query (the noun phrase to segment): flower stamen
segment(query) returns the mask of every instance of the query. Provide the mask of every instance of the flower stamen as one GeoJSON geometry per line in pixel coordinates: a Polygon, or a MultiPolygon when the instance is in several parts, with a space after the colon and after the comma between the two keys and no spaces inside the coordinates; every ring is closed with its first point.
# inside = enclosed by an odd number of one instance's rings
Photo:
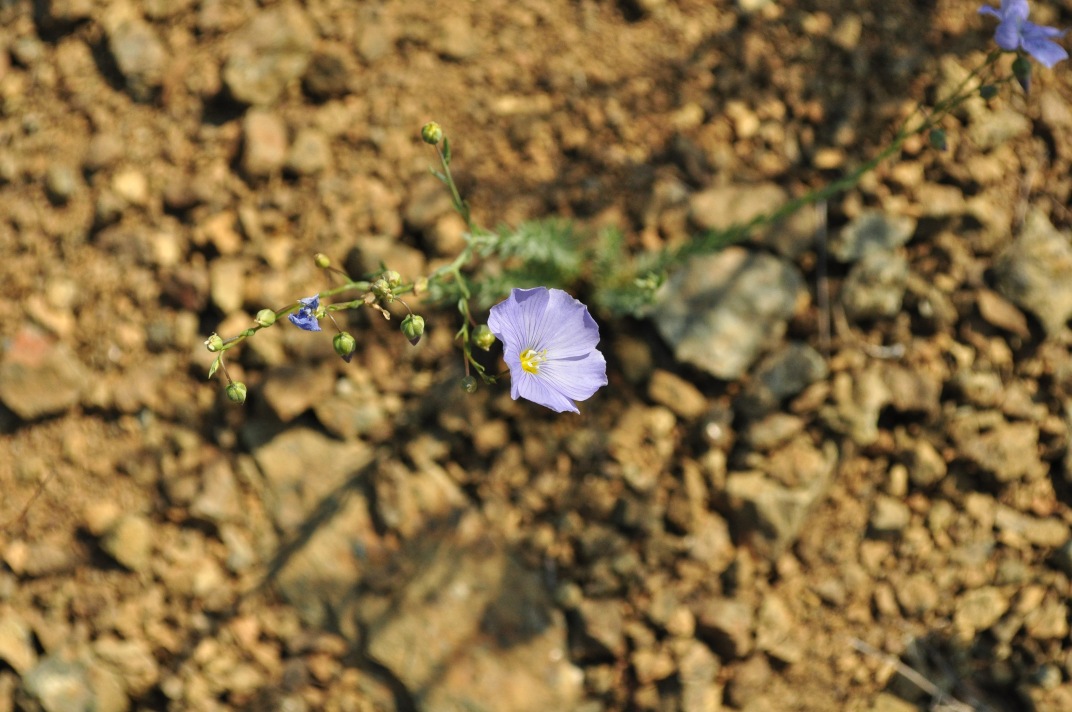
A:
{"type": "Polygon", "coordinates": [[[547,352],[544,350],[538,352],[531,348],[523,351],[520,355],[520,361],[522,369],[530,373],[535,374],[539,374],[539,365],[547,359],[547,352]]]}

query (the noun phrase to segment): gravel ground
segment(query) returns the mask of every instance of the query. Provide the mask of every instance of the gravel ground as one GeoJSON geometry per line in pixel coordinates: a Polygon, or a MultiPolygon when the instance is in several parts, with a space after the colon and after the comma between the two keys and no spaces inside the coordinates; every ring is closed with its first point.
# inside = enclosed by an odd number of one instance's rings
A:
{"type": "MultiPolygon", "coordinates": [[[[915,139],[851,192],[673,274],[649,319],[613,319],[597,310],[611,383],[570,417],[510,399],[507,387],[461,392],[455,314],[427,310],[428,336],[414,349],[384,319],[354,315],[360,345],[350,365],[335,358],[329,341],[289,328],[261,332],[228,365],[251,393],[245,408],[228,404],[202,344],[208,333],[237,334],[263,306],[279,307],[324,287],[312,253],[418,277],[457,254],[465,227],[427,169],[433,158],[417,131],[434,118],[453,138],[454,169],[478,223],[492,226],[555,215],[622,230],[629,250],[677,245],[825,184],[877,153],[918,101],[933,102],[987,57],[994,23],[965,0],[883,5],[855,0],[604,0],[453,3],[233,0],[0,0],[0,388],[0,709],[58,712],[146,710],[577,711],[1072,710],[1069,598],[1072,575],[1072,462],[1068,457],[1072,335],[1072,126],[1070,64],[1036,70],[1030,95],[1007,87],[993,100],[973,99],[945,121],[947,151],[915,139]]],[[[1033,3],[1032,20],[1072,26],[1072,2],[1033,3]]]]}

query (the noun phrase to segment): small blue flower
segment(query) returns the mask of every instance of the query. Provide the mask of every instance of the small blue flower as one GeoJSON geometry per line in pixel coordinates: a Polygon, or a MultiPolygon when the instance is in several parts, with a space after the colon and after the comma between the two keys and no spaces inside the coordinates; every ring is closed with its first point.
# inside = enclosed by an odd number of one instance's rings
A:
{"type": "Polygon", "coordinates": [[[608,382],[604,357],[596,348],[599,338],[598,326],[584,305],[562,290],[540,287],[529,289],[513,289],[509,297],[491,309],[487,326],[503,344],[504,358],[512,375],[511,395],[515,400],[521,397],[559,412],[569,411],[579,413],[575,402],[587,399],[608,382]]]}
{"type": "Polygon", "coordinates": [[[298,300],[302,305],[297,312],[289,315],[288,318],[294,325],[304,330],[311,331],[321,331],[316,314],[319,308],[319,295],[315,295],[311,297],[298,300]]]}
{"type": "Polygon", "coordinates": [[[1066,31],[1035,24],[1027,20],[1029,9],[1027,0],[1002,0],[1000,11],[986,4],[980,8],[978,13],[992,15],[999,18],[1000,22],[995,31],[995,41],[1001,49],[1008,51],[1022,50],[1046,67],[1051,68],[1058,62],[1068,58],[1068,52],[1054,41],[1053,38],[1063,37],[1066,31]]]}

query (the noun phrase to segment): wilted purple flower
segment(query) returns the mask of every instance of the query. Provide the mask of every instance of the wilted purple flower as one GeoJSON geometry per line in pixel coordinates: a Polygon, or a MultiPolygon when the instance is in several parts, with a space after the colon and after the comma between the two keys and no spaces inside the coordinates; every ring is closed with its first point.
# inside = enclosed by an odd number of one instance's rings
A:
{"type": "Polygon", "coordinates": [[[308,298],[298,299],[302,305],[297,312],[289,315],[288,318],[294,325],[304,330],[311,331],[321,331],[316,315],[319,305],[319,296],[318,294],[308,298]]]}
{"type": "Polygon", "coordinates": [[[995,31],[995,41],[1003,50],[1010,51],[1022,50],[1049,69],[1059,61],[1069,58],[1068,52],[1051,39],[1065,35],[1065,30],[1038,25],[1027,20],[1029,9],[1027,0],[1002,0],[1000,10],[987,5],[980,8],[979,13],[992,15],[999,18],[1000,22],[995,31]]]}
{"type": "Polygon", "coordinates": [[[574,401],[584,401],[607,383],[605,358],[596,348],[599,338],[599,330],[587,307],[562,290],[539,287],[528,289],[513,289],[509,297],[491,309],[488,321],[489,328],[504,345],[504,357],[512,376],[511,394],[514,399],[521,397],[559,412],[569,411],[579,413],[574,401]]]}

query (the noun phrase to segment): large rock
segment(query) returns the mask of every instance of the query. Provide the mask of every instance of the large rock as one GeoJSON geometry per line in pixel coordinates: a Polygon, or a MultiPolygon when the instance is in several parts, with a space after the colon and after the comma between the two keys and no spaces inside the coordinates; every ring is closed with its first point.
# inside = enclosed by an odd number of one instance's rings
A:
{"type": "Polygon", "coordinates": [[[61,413],[77,403],[88,380],[84,370],[74,354],[63,343],[57,343],[32,327],[26,327],[16,334],[7,347],[0,365],[0,401],[24,421],[31,421],[44,416],[61,413]]]}
{"type": "Polygon", "coordinates": [[[132,513],[119,518],[102,539],[101,547],[119,563],[131,571],[142,572],[147,570],[151,562],[153,526],[149,519],[142,515],[132,513]]]}
{"type": "Polygon", "coordinates": [[[1023,422],[1000,422],[990,429],[970,435],[959,440],[958,444],[961,456],[992,475],[1000,484],[1022,479],[1033,481],[1045,476],[1047,468],[1038,456],[1039,440],[1039,429],[1035,424],[1023,422]]]}
{"type": "Polygon", "coordinates": [[[446,533],[417,538],[396,564],[411,575],[384,606],[379,595],[372,595],[355,609],[366,625],[367,654],[393,672],[417,696],[421,709],[452,711],[536,712],[573,709],[582,692],[582,673],[567,660],[565,619],[552,603],[539,573],[522,567],[487,531],[485,522],[471,511],[446,533]]]}
{"type": "Polygon", "coordinates": [[[997,290],[1012,302],[1035,315],[1050,336],[1063,332],[1072,313],[1072,245],[1067,234],[1060,233],[1040,210],[1030,210],[1027,216],[1019,238],[998,256],[994,269],[997,290]]]}
{"type": "Polygon", "coordinates": [[[763,470],[732,473],[727,477],[726,496],[731,507],[736,541],[749,543],[757,552],[774,560],[795,541],[811,511],[826,494],[837,458],[833,444],[821,451],[801,440],[791,443],[767,457],[763,470]]]}
{"type": "Polygon", "coordinates": [[[867,254],[852,267],[842,287],[840,298],[848,318],[854,321],[891,318],[900,312],[909,274],[908,260],[900,254],[875,251],[867,254]]]}
{"type": "Polygon", "coordinates": [[[104,24],[108,35],[109,47],[116,65],[121,73],[132,96],[139,101],[147,101],[162,84],[168,67],[168,51],[154,28],[139,17],[126,4],[118,3],[105,15],[104,24]]]}
{"type": "Polygon", "coordinates": [[[587,599],[580,602],[575,612],[577,623],[572,646],[572,651],[575,658],[584,659],[611,659],[623,655],[627,649],[627,642],[625,636],[625,618],[622,601],[611,598],[587,599]]]}
{"type": "Polygon", "coordinates": [[[287,157],[288,146],[287,129],[281,117],[272,112],[254,109],[247,114],[243,122],[243,150],[241,160],[242,169],[247,175],[255,177],[264,177],[282,169],[287,157]]]}
{"type": "MultiPolygon", "coordinates": [[[[349,611],[355,600],[353,594],[368,568],[384,566],[388,552],[385,543],[376,531],[366,498],[359,492],[351,491],[330,500],[335,507],[323,512],[299,549],[285,553],[275,562],[278,569],[275,583],[283,597],[299,612],[306,625],[319,628],[354,617],[349,611]]],[[[343,622],[341,634],[357,636],[352,623],[343,622]]]]}
{"type": "Polygon", "coordinates": [[[295,531],[341,495],[346,485],[371,459],[371,452],[367,446],[359,442],[341,443],[316,431],[303,428],[297,428],[286,432],[254,450],[254,458],[264,475],[267,487],[265,495],[269,511],[278,527],[287,532],[295,531]]]}
{"type": "MultiPolygon", "coordinates": [[[[769,214],[789,201],[789,196],[785,189],[774,183],[759,183],[716,186],[692,195],[689,201],[689,217],[694,224],[704,230],[723,231],[735,226],[744,226],[757,217],[769,214]]],[[[818,227],[814,211],[800,209],[775,225],[753,230],[749,236],[752,242],[766,246],[786,257],[794,259],[811,247],[818,227]]]]}
{"type": "Polygon", "coordinates": [[[748,417],[757,418],[776,409],[786,399],[798,394],[811,384],[827,376],[828,368],[821,354],[805,343],[793,342],[764,358],[755,370],[755,376],[738,400],[737,410],[748,417]]]}
{"type": "Polygon", "coordinates": [[[806,293],[804,280],[798,269],[790,263],[768,254],[753,252],[741,247],[731,247],[715,254],[696,258],[669,279],[653,315],[659,333],[671,346],[677,359],[702,369],[719,378],[731,380],[743,375],[759,355],[783,337],[789,319],[806,293]]]}
{"type": "MultiPolygon", "coordinates": [[[[429,459],[412,471],[390,457],[361,470],[361,483],[371,478],[372,492],[355,480],[324,498],[274,565],[279,592],[298,610],[307,626],[333,629],[388,670],[411,692],[420,709],[519,712],[574,708],[582,692],[582,673],[567,660],[567,629],[563,615],[554,605],[540,574],[521,565],[444,470],[429,459]]],[[[294,458],[317,444],[309,435],[302,435],[302,443],[290,443],[294,458]]],[[[260,462],[270,457],[275,470],[283,453],[256,451],[260,462]]],[[[288,480],[284,473],[272,471],[267,478],[276,483],[288,480]]],[[[339,476],[324,471],[322,463],[313,468],[333,481],[339,476]]]]}
{"type": "Polygon", "coordinates": [[[275,101],[289,83],[303,75],[311,59],[315,33],[311,24],[301,9],[291,4],[285,4],[262,11],[236,35],[222,74],[226,86],[236,100],[249,104],[266,105],[275,101]]]}
{"type": "Polygon", "coordinates": [[[892,216],[876,211],[865,211],[855,218],[831,239],[827,250],[840,262],[847,263],[854,262],[873,252],[888,253],[906,243],[913,236],[917,224],[915,219],[908,216],[892,216]]]}
{"type": "Polygon", "coordinates": [[[354,78],[357,74],[357,69],[349,51],[342,47],[333,47],[329,46],[315,52],[303,77],[303,86],[308,94],[315,99],[323,100],[342,97],[352,91],[354,78]]]}
{"type": "Polygon", "coordinates": [[[16,610],[4,609],[0,611],[0,659],[19,674],[24,676],[37,662],[37,654],[33,641],[31,629],[16,610]]]}
{"type": "Polygon", "coordinates": [[[79,655],[56,653],[43,659],[23,676],[22,685],[16,695],[16,709],[45,712],[126,712],[129,708],[129,702],[122,684],[117,675],[106,668],[87,650],[82,650],[79,655]]]}
{"type": "Polygon", "coordinates": [[[1030,136],[1032,129],[1032,121],[1023,112],[1013,108],[1002,108],[983,112],[979,112],[973,116],[968,132],[971,141],[982,150],[987,151],[1007,143],[1019,137],[1030,136]]]}
{"type": "MultiPolygon", "coordinates": [[[[346,487],[325,498],[289,548],[285,548],[273,566],[278,590],[300,613],[307,626],[333,629],[394,675],[412,694],[421,710],[520,712],[573,709],[582,693],[582,673],[568,661],[566,624],[563,615],[554,605],[539,572],[522,567],[459,490],[434,463],[425,463],[419,472],[404,471],[399,463],[387,459],[361,472],[374,480],[375,506],[361,487],[346,487]]],[[[270,482],[280,483],[288,479],[281,473],[268,473],[270,482]]],[[[267,453],[276,462],[281,453],[267,453]]],[[[257,451],[262,464],[267,454],[257,451]]]]}
{"type": "Polygon", "coordinates": [[[834,374],[831,389],[833,403],[822,407],[820,412],[829,427],[848,436],[859,445],[868,446],[875,442],[880,435],[879,420],[882,409],[890,403],[892,395],[883,378],[882,369],[872,365],[854,373],[843,371],[834,374]]]}

